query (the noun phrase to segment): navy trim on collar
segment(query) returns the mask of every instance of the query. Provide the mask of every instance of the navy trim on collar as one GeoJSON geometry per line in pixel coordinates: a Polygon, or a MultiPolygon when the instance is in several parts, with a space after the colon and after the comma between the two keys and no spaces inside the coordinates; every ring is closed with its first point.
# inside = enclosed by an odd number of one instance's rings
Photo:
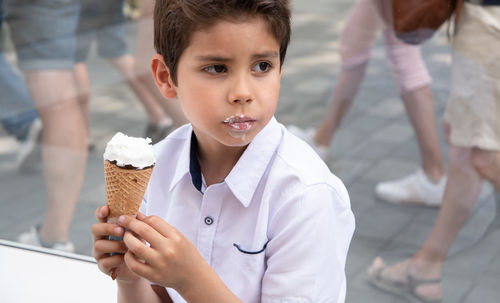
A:
{"type": "Polygon", "coordinates": [[[201,168],[198,159],[198,141],[193,131],[191,137],[190,153],[190,157],[189,172],[191,176],[192,182],[196,189],[202,193],[202,179],[201,168]]]}
{"type": "Polygon", "coordinates": [[[483,0],[482,3],[482,5],[487,6],[500,5],[500,0],[483,0]]]}

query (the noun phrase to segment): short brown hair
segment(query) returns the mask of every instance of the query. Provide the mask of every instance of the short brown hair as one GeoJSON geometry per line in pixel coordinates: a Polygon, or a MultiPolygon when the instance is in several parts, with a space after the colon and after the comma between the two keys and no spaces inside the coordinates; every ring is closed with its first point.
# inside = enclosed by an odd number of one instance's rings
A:
{"type": "Polygon", "coordinates": [[[208,27],[221,20],[237,20],[247,17],[260,16],[266,20],[272,33],[280,45],[280,65],[283,64],[290,38],[290,9],[287,0],[156,0],[154,15],[154,45],[157,53],[163,56],[164,62],[170,70],[173,82],[177,84],[176,71],[178,62],[181,55],[188,46],[190,38],[193,32],[204,27],[208,27]]]}

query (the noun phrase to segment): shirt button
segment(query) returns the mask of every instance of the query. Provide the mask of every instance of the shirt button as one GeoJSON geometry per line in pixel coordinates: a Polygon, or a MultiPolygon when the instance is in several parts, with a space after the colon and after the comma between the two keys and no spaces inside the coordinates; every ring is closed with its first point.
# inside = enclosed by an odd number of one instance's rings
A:
{"type": "Polygon", "coordinates": [[[205,217],[204,221],[206,225],[211,225],[214,221],[211,217],[207,216],[208,217],[205,217]]]}

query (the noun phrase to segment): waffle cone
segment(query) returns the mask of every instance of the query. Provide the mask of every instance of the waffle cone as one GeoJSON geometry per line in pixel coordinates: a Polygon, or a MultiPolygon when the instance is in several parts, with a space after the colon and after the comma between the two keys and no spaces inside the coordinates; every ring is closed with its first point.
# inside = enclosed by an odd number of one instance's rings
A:
{"type": "Polygon", "coordinates": [[[122,168],[106,160],[104,162],[106,194],[106,202],[110,210],[109,218],[114,218],[123,215],[136,215],[138,211],[152,172],[153,167],[150,167],[142,169],[128,169],[122,168]]]}

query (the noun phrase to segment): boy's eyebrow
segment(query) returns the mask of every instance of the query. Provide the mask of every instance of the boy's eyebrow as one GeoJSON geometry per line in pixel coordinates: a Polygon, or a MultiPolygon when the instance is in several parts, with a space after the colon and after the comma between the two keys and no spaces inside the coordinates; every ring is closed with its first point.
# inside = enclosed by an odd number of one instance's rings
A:
{"type": "MultiPolygon", "coordinates": [[[[199,55],[201,56],[196,56],[195,59],[199,61],[209,61],[222,62],[226,62],[231,61],[231,58],[214,55],[199,55]]],[[[270,52],[265,52],[256,54],[252,56],[252,59],[260,59],[267,58],[271,59],[279,56],[278,52],[274,51],[268,51],[270,52]]]]}
{"type": "Polygon", "coordinates": [[[261,54],[256,54],[252,56],[255,59],[262,59],[266,58],[270,59],[274,58],[279,57],[279,56],[278,52],[274,51],[267,51],[269,52],[259,53],[261,54]]]}
{"type": "Polygon", "coordinates": [[[199,61],[210,61],[225,62],[230,61],[230,58],[220,57],[222,56],[204,55],[199,55],[201,56],[196,56],[195,59],[199,61]]]}

